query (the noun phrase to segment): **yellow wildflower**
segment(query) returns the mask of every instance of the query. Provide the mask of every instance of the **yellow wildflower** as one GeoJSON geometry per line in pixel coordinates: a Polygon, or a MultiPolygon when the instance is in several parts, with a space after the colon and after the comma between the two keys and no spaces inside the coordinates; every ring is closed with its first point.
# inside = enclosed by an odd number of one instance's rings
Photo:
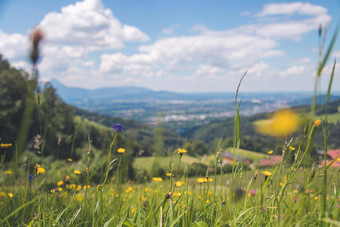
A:
{"type": "Polygon", "coordinates": [[[131,213],[134,213],[136,210],[136,208],[132,208],[131,211],[131,213]]]}
{"type": "Polygon", "coordinates": [[[265,171],[261,173],[268,177],[272,175],[272,173],[268,171],[265,171]]]}
{"type": "Polygon", "coordinates": [[[60,192],[64,190],[60,187],[58,187],[58,191],[60,192]]]}
{"type": "Polygon", "coordinates": [[[67,158],[68,163],[69,162],[70,162],[74,161],[70,158],[67,158]]]}
{"type": "Polygon", "coordinates": [[[125,153],[125,149],[123,148],[119,148],[117,151],[117,152],[122,154],[125,153]]]}
{"type": "Polygon", "coordinates": [[[5,193],[4,192],[0,192],[0,197],[6,196],[5,195],[5,193]]]}
{"type": "Polygon", "coordinates": [[[213,182],[213,180],[214,179],[210,178],[206,180],[209,182],[213,182]]]}
{"type": "Polygon", "coordinates": [[[59,181],[57,184],[59,188],[61,186],[65,183],[63,181],[59,181]]]}
{"type": "Polygon", "coordinates": [[[177,196],[176,197],[181,195],[182,194],[178,192],[174,192],[173,195],[173,196],[177,196]]]}
{"type": "Polygon", "coordinates": [[[162,182],[163,181],[162,178],[158,177],[154,177],[151,179],[155,182],[162,182]]]}
{"type": "Polygon", "coordinates": [[[9,193],[7,194],[9,198],[12,198],[14,196],[13,193],[9,193]]]}
{"type": "Polygon", "coordinates": [[[38,167],[37,170],[37,174],[44,174],[45,173],[45,169],[41,167],[38,167]]]}
{"type": "Polygon", "coordinates": [[[198,178],[197,181],[199,183],[206,183],[207,182],[207,178],[198,178]]]}
{"type": "Polygon", "coordinates": [[[80,191],[82,188],[81,184],[80,186],[79,184],[76,189],[78,191],[80,191]]]}
{"type": "Polygon", "coordinates": [[[275,151],[271,150],[267,152],[269,155],[273,154],[273,152],[275,151]]]}
{"type": "Polygon", "coordinates": [[[178,148],[177,150],[179,154],[187,153],[187,150],[182,148],[178,148]]]}
{"type": "Polygon", "coordinates": [[[5,171],[6,176],[7,175],[10,175],[14,173],[10,170],[9,170],[5,171]]]}
{"type": "Polygon", "coordinates": [[[273,114],[273,116],[269,119],[258,122],[255,124],[256,128],[255,128],[257,132],[270,136],[279,137],[286,136],[291,134],[296,131],[299,125],[299,119],[297,115],[293,111],[289,110],[280,110],[273,114]]]}
{"type": "Polygon", "coordinates": [[[292,151],[296,150],[295,149],[295,147],[289,146],[289,149],[292,151]]]}
{"type": "Polygon", "coordinates": [[[316,120],[314,124],[314,125],[316,128],[319,127],[319,126],[321,122],[320,120],[316,120]]]}
{"type": "Polygon", "coordinates": [[[90,189],[91,186],[89,185],[84,185],[83,189],[84,187],[84,190],[89,189],[90,189]]]}
{"type": "Polygon", "coordinates": [[[180,186],[184,185],[184,181],[176,181],[175,184],[177,187],[182,187],[180,186]]]}
{"type": "Polygon", "coordinates": [[[166,173],[166,176],[169,177],[171,176],[171,173],[166,173]]]}
{"type": "Polygon", "coordinates": [[[77,170],[72,171],[75,173],[73,174],[80,175],[81,173],[81,171],[77,170]]]}
{"type": "Polygon", "coordinates": [[[337,158],[337,162],[340,162],[340,158],[337,158]]]}

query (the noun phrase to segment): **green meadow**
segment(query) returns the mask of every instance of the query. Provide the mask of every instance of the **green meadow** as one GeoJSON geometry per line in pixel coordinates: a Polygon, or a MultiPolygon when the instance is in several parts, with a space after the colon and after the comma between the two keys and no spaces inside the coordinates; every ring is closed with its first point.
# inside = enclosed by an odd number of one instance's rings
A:
{"type": "Polygon", "coordinates": [[[0,65],[0,75],[4,84],[2,91],[8,95],[7,109],[1,112],[3,132],[1,136],[0,189],[0,226],[184,226],[340,226],[340,169],[331,165],[340,163],[340,155],[327,164],[324,159],[327,153],[323,153],[321,159],[315,155],[317,147],[327,151],[329,143],[329,124],[339,122],[339,113],[328,114],[328,100],[331,94],[336,62],[334,62],[327,92],[326,105],[316,106],[316,99],[319,80],[330,57],[337,33],[332,36],[328,45],[320,47],[320,57],[317,67],[313,103],[301,121],[300,113],[285,109],[268,114],[265,119],[255,119],[251,129],[255,133],[264,135],[279,144],[272,148],[273,152],[259,152],[248,150],[242,146],[242,120],[239,113],[241,107],[237,91],[242,88],[242,79],[247,79],[246,72],[241,79],[235,95],[235,116],[229,129],[233,135],[225,141],[221,138],[215,138],[214,143],[206,145],[202,142],[183,140],[173,131],[164,127],[161,122],[153,128],[131,120],[98,115],[79,110],[63,102],[58,96],[54,88],[47,85],[44,89],[38,87],[38,54],[39,30],[32,37],[31,61],[33,70],[31,74],[17,70],[3,60],[0,65]],[[281,161],[275,165],[264,168],[258,164],[261,159],[269,159],[271,155],[282,155],[281,161]],[[232,164],[224,164],[224,152],[230,152],[233,156],[232,164]],[[254,167],[237,160],[237,156],[253,159],[254,167]],[[16,140],[6,140],[10,136],[16,140]]]}

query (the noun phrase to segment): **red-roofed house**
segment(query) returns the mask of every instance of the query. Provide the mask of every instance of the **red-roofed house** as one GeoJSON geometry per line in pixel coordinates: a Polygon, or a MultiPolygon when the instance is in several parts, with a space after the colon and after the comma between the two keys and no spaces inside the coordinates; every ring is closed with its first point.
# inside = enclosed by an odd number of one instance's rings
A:
{"type": "Polygon", "coordinates": [[[267,167],[279,164],[281,162],[282,158],[282,156],[280,155],[273,155],[272,157],[271,155],[269,159],[261,159],[259,162],[260,166],[265,167],[267,167]]]}
{"type": "MultiPolygon", "coordinates": [[[[328,150],[327,155],[327,160],[326,162],[328,166],[334,159],[339,158],[340,153],[340,149],[335,149],[337,150],[328,150]]],[[[332,165],[332,167],[340,167],[340,162],[338,161],[339,159],[335,161],[332,165]]],[[[323,157],[324,157],[323,154],[320,162],[321,166],[324,166],[324,162],[323,157]]]]}

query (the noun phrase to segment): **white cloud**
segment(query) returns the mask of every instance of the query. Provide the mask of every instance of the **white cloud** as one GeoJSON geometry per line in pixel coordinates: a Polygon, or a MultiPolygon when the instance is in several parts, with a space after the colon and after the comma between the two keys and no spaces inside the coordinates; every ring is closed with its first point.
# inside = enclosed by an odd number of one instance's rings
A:
{"type": "Polygon", "coordinates": [[[283,77],[294,75],[296,75],[303,74],[305,71],[305,66],[299,65],[301,66],[293,66],[285,70],[280,72],[279,75],[283,77]]]}
{"type": "Polygon", "coordinates": [[[28,54],[27,54],[29,49],[28,46],[28,39],[26,36],[19,34],[8,34],[0,30],[0,52],[4,57],[5,58],[11,60],[11,62],[21,62],[20,66],[24,65],[21,63],[28,58],[28,54]]]}
{"type": "Polygon", "coordinates": [[[107,49],[115,49],[123,47],[125,42],[133,41],[144,42],[149,40],[148,36],[136,27],[122,24],[117,18],[115,18],[111,10],[104,7],[100,0],[84,0],[84,1],[63,7],[60,12],[52,12],[47,14],[41,22],[40,26],[47,35],[48,43],[77,46],[85,47],[90,50],[107,49]]]}
{"type": "Polygon", "coordinates": [[[168,28],[162,30],[162,33],[167,35],[171,35],[174,34],[176,29],[180,27],[180,25],[178,24],[174,25],[173,25],[168,28]]]}
{"type": "Polygon", "coordinates": [[[310,3],[294,2],[292,3],[276,3],[265,5],[262,11],[256,16],[262,17],[272,15],[290,15],[294,14],[307,15],[320,15],[327,14],[327,9],[323,7],[318,5],[314,5],[310,3]]]}

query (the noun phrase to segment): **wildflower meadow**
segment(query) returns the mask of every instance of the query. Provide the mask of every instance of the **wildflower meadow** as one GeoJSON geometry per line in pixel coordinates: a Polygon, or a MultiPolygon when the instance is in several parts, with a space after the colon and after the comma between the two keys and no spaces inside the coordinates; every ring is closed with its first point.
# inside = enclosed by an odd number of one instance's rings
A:
{"type": "MultiPolygon", "coordinates": [[[[239,112],[242,107],[238,93],[242,88],[242,80],[247,80],[246,72],[236,89],[234,127],[225,130],[233,130],[232,147],[228,148],[231,154],[230,169],[226,172],[224,152],[228,149],[221,144],[221,138],[216,138],[218,142],[212,147],[214,154],[207,169],[201,171],[198,163],[194,169],[188,166],[189,161],[195,158],[195,149],[176,145],[167,147],[162,141],[162,134],[156,129],[155,137],[159,139],[152,145],[156,152],[159,146],[166,149],[166,156],[161,153],[155,154],[153,166],[144,159],[140,158],[139,167],[134,166],[138,162],[131,163],[133,143],[122,142],[130,129],[122,122],[111,122],[105,132],[106,138],[85,136],[81,149],[75,147],[77,141],[75,135],[87,130],[83,119],[79,118],[77,127],[73,128],[70,135],[56,135],[55,145],[49,144],[49,130],[53,131],[57,126],[47,126],[58,113],[44,121],[42,111],[49,111],[43,105],[48,94],[42,92],[38,84],[39,75],[38,62],[40,55],[40,42],[43,36],[42,31],[37,29],[33,32],[31,40],[31,58],[32,70],[27,83],[25,100],[26,105],[20,110],[22,114],[17,127],[19,131],[16,141],[10,143],[1,137],[0,192],[0,226],[175,226],[340,226],[340,169],[331,167],[333,163],[340,162],[340,155],[330,163],[326,163],[329,135],[327,113],[328,100],[331,94],[336,62],[334,62],[327,93],[327,103],[323,106],[325,113],[321,119],[315,112],[319,81],[325,67],[330,60],[332,49],[336,39],[337,31],[332,35],[329,42],[325,42],[325,30],[321,35],[320,56],[316,71],[314,97],[308,113],[301,114],[289,109],[279,110],[254,124],[255,132],[274,138],[280,145],[282,150],[278,151],[274,147],[264,154],[269,159],[279,153],[282,157],[276,164],[265,167],[259,164],[249,167],[237,159],[246,157],[240,148],[242,135],[240,128],[242,121],[239,112]],[[309,157],[315,143],[314,138],[316,133],[323,135],[323,141],[319,141],[324,148],[324,158],[318,164],[309,157]],[[152,174],[140,173],[141,167],[151,168],[152,174]],[[32,129],[40,137],[27,138],[32,129]],[[105,144],[99,153],[96,144],[105,144]],[[35,150],[38,155],[30,155],[29,150],[35,150]],[[132,181],[128,176],[133,175],[137,176],[132,181]],[[50,154],[44,152],[52,146],[50,154]],[[61,145],[68,144],[67,150],[61,145]]],[[[57,125],[67,125],[66,120],[57,125]]],[[[125,141],[134,141],[129,136],[125,141]]]]}

